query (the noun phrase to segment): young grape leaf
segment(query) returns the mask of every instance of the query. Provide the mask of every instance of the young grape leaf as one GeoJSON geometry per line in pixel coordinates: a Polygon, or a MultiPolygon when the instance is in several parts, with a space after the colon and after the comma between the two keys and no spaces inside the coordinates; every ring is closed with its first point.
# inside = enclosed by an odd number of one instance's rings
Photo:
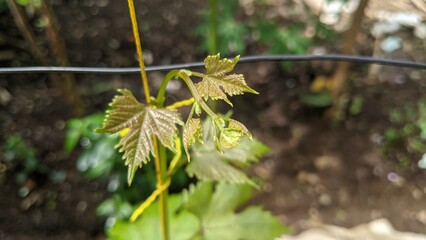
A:
{"type": "Polygon", "coordinates": [[[189,118],[183,129],[183,138],[184,148],[186,153],[188,157],[188,159],[190,158],[189,149],[189,148],[196,140],[200,142],[201,143],[203,143],[202,139],[202,129],[201,122],[199,118],[189,118]]]}
{"type": "MultiPolygon", "coordinates": [[[[269,151],[267,147],[255,139],[251,140],[247,137],[243,137],[238,143],[238,145],[228,149],[224,148],[223,153],[218,152],[214,140],[215,131],[212,122],[209,118],[203,123],[203,144],[195,143],[192,148],[192,159],[186,170],[190,176],[195,176],[199,179],[235,183],[253,183],[238,167],[247,166],[250,162],[254,162],[269,151]]],[[[229,125],[234,126],[234,124],[227,124],[229,125]]]]}
{"type": "Polygon", "coordinates": [[[197,216],[201,224],[202,229],[198,233],[198,239],[207,240],[230,240],[241,239],[248,240],[267,239],[273,239],[289,231],[289,229],[281,224],[278,218],[274,217],[271,213],[264,210],[258,206],[252,206],[245,209],[239,213],[235,212],[236,208],[247,202],[251,198],[252,194],[251,187],[247,185],[243,185],[227,184],[221,183],[217,185],[215,191],[211,182],[203,182],[190,189],[185,205],[185,209],[197,216]]]}
{"type": "Polygon", "coordinates": [[[117,91],[123,95],[116,95],[110,105],[112,109],[107,111],[107,115],[102,128],[94,130],[98,132],[116,133],[125,128],[131,129],[128,134],[121,138],[117,146],[120,152],[124,152],[125,165],[128,166],[128,182],[130,186],[137,169],[149,161],[150,154],[155,155],[153,139],[153,135],[157,136],[160,142],[169,149],[174,150],[174,137],[177,131],[176,124],[183,125],[183,123],[178,112],[172,109],[160,109],[150,106],[146,106],[138,101],[129,90],[121,89],[117,91]]]}
{"type": "Polygon", "coordinates": [[[243,136],[247,136],[251,139],[251,135],[245,126],[241,123],[235,120],[229,118],[228,125],[220,134],[220,138],[219,139],[220,145],[224,147],[225,148],[232,148],[236,147],[243,136]]]}
{"type": "Polygon", "coordinates": [[[247,85],[242,74],[229,74],[234,68],[239,59],[238,55],[233,61],[228,59],[220,59],[220,54],[216,54],[218,55],[208,56],[204,61],[206,69],[206,73],[202,81],[196,84],[196,87],[201,97],[206,99],[210,98],[214,100],[221,99],[223,100],[232,106],[232,103],[228,99],[226,94],[230,95],[230,96],[243,94],[244,92],[248,92],[258,94],[256,91],[247,86],[247,85]]]}

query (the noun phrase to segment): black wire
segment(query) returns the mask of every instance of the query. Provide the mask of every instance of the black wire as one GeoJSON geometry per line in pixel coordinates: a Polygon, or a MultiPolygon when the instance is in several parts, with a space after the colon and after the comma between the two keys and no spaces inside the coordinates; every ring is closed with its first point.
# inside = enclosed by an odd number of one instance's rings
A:
{"type": "MultiPolygon", "coordinates": [[[[339,54],[327,54],[323,55],[258,55],[242,57],[240,58],[239,63],[268,62],[297,61],[340,61],[360,63],[385,65],[418,69],[426,69],[426,64],[405,60],[384,59],[365,56],[359,56],[339,54]]],[[[49,66],[45,67],[12,67],[0,68],[0,74],[15,73],[40,73],[51,72],[74,73],[85,73],[108,74],[128,74],[137,73],[141,70],[137,67],[125,68],[111,68],[89,67],[62,67],[49,66]]],[[[150,66],[146,67],[146,72],[159,71],[167,71],[175,69],[182,69],[197,68],[205,66],[203,62],[193,62],[194,63],[164,65],[158,66],[150,66]]]]}

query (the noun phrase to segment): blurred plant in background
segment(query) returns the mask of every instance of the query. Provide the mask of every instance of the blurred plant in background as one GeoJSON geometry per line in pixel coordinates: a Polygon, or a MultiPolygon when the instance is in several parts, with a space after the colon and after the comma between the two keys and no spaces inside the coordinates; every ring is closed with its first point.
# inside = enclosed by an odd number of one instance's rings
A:
{"type": "Polygon", "coordinates": [[[215,54],[219,52],[225,55],[236,53],[244,53],[246,46],[245,39],[249,33],[249,29],[247,25],[240,22],[234,17],[239,7],[239,2],[235,0],[212,0],[216,2],[210,5],[209,12],[205,12],[201,14],[201,19],[199,25],[194,30],[194,34],[203,38],[199,48],[203,52],[208,52],[211,54],[215,54]],[[209,41],[213,41],[216,46],[209,45],[209,41]],[[213,8],[217,8],[216,12],[213,8]],[[210,28],[216,28],[213,30],[210,28]],[[211,51],[215,50],[215,52],[211,51]]]}
{"type": "MultiPolygon", "coordinates": [[[[308,17],[306,21],[288,23],[284,26],[275,19],[267,18],[261,11],[257,12],[247,20],[241,20],[238,10],[241,8],[239,1],[235,0],[217,0],[217,11],[210,10],[202,14],[200,23],[194,30],[195,35],[203,37],[203,40],[200,46],[200,50],[212,54],[219,52],[226,56],[237,53],[241,54],[246,52],[249,43],[258,42],[267,48],[268,53],[273,54],[305,54],[313,44],[318,41],[325,40],[329,41],[335,38],[336,34],[331,28],[320,22],[318,18],[312,15],[308,17]],[[217,42],[216,52],[211,52],[209,45],[209,40],[215,32],[210,30],[213,25],[218,29],[215,37],[217,42]],[[211,14],[216,14],[216,17],[212,17],[211,14]],[[211,23],[217,19],[217,23],[211,23]],[[306,33],[309,28],[310,34],[306,33]]],[[[260,7],[266,3],[257,0],[256,3],[260,7]]],[[[290,64],[284,64],[288,67],[290,64]]],[[[214,5],[210,5],[210,9],[214,5]]]]}
{"type": "Polygon", "coordinates": [[[393,124],[393,126],[386,129],[383,134],[383,141],[382,150],[385,155],[392,156],[396,156],[397,159],[400,165],[404,167],[411,167],[413,164],[413,157],[417,157],[426,153],[426,103],[423,101],[419,101],[414,105],[409,105],[392,109],[389,113],[389,119],[393,124]]]}
{"type": "Polygon", "coordinates": [[[65,180],[66,176],[64,172],[52,170],[46,165],[37,159],[37,150],[25,143],[24,139],[18,134],[12,134],[7,137],[2,148],[5,161],[4,165],[7,171],[13,172],[15,173],[13,177],[15,180],[21,187],[18,192],[21,198],[27,196],[32,189],[39,185],[45,184],[47,181],[53,183],[59,183],[65,180]]]}
{"type": "Polygon", "coordinates": [[[0,0],[0,12],[3,12],[7,10],[7,6],[5,0],[0,0]]]}

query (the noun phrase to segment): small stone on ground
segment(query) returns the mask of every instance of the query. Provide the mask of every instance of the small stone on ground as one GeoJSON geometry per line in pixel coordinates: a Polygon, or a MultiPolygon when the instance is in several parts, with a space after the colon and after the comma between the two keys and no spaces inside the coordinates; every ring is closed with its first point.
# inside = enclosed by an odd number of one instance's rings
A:
{"type": "Polygon", "coordinates": [[[426,240],[426,235],[416,234],[417,233],[400,232],[394,229],[390,222],[385,219],[378,219],[366,224],[362,224],[350,229],[329,225],[325,225],[314,228],[308,230],[303,232],[296,236],[283,236],[278,240],[313,240],[311,239],[320,240],[391,240],[426,240]]]}

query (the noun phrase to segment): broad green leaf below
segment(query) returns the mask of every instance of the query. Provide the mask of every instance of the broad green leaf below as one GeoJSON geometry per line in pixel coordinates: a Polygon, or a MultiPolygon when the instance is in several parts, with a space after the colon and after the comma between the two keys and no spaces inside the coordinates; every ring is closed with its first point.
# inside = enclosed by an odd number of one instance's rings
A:
{"type": "Polygon", "coordinates": [[[247,183],[254,184],[245,174],[244,172],[231,165],[227,163],[222,160],[219,152],[215,148],[214,150],[209,152],[197,154],[192,155],[192,159],[188,166],[186,170],[190,177],[195,176],[201,180],[208,180],[224,182],[237,183],[247,183]]]}
{"type": "MultiPolygon", "coordinates": [[[[138,240],[142,239],[153,240],[161,240],[160,219],[158,210],[159,206],[158,201],[157,201],[147,208],[138,220],[134,222],[118,221],[108,232],[108,240],[138,240]]],[[[196,216],[187,211],[180,211],[179,209],[182,205],[182,195],[170,195],[168,201],[168,215],[170,222],[170,240],[189,240],[200,230],[200,223],[196,216]]]]}
{"type": "Polygon", "coordinates": [[[246,240],[273,239],[285,233],[289,232],[289,229],[281,224],[279,220],[270,213],[257,206],[247,208],[238,213],[234,211],[240,206],[250,199],[252,195],[250,186],[242,184],[237,185],[220,183],[215,188],[211,182],[203,182],[190,189],[185,206],[187,210],[197,216],[200,222],[201,229],[198,233],[198,239],[205,240],[229,240],[242,239],[246,240]]]}
{"type": "Polygon", "coordinates": [[[150,154],[155,155],[153,136],[156,136],[164,146],[174,151],[175,147],[174,142],[174,137],[177,132],[177,124],[184,125],[178,112],[173,109],[158,109],[152,106],[147,106],[137,101],[130,91],[125,89],[118,90],[121,95],[116,95],[110,104],[112,109],[107,111],[107,115],[102,128],[94,130],[98,132],[116,133],[125,128],[131,129],[128,134],[121,138],[117,146],[120,152],[124,152],[125,165],[128,166],[128,182],[130,186],[137,169],[149,161],[150,154]]]}

